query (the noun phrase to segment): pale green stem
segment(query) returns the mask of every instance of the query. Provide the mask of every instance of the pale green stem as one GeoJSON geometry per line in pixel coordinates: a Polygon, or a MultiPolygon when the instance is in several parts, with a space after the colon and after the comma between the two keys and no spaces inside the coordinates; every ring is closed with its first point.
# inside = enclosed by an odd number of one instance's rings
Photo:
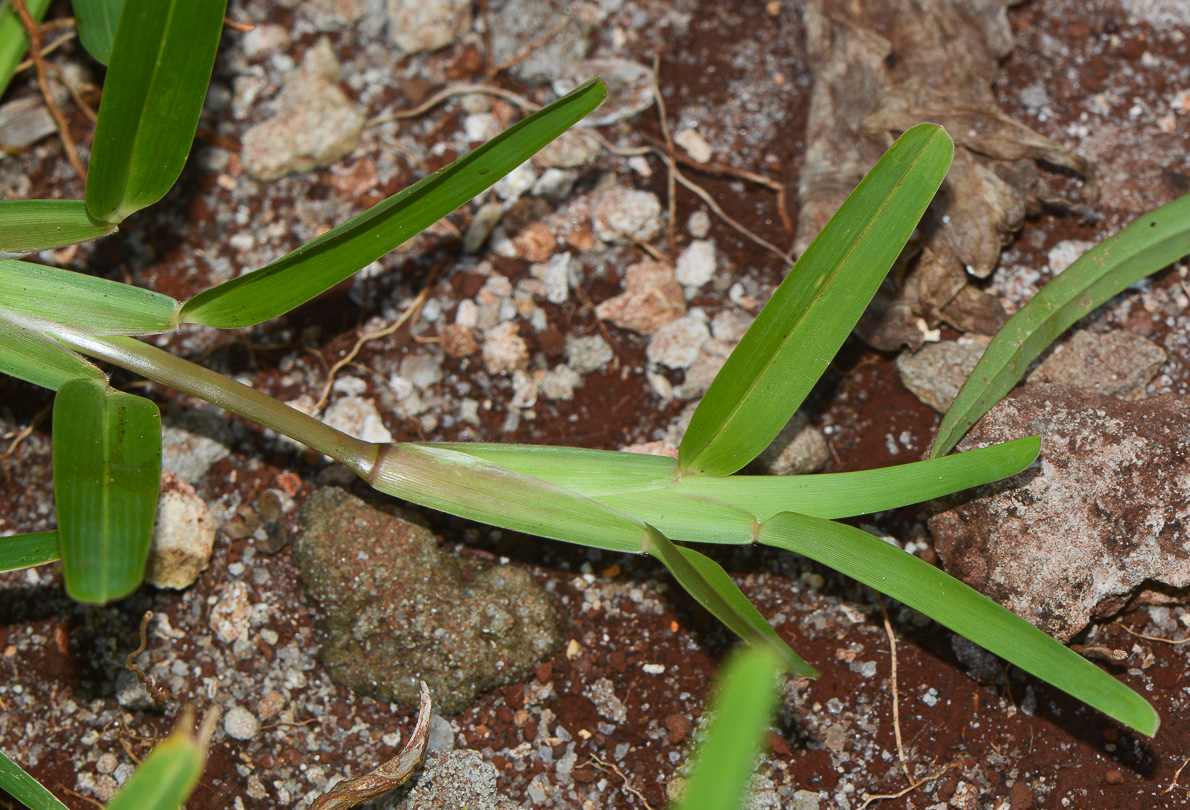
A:
{"type": "Polygon", "coordinates": [[[378,446],[351,436],[323,423],[317,419],[211,370],[173,355],[134,338],[119,336],[100,337],[56,333],[54,337],[79,352],[134,372],[144,377],[204,400],[296,440],[343,463],[357,474],[367,479],[377,458],[378,446]]]}

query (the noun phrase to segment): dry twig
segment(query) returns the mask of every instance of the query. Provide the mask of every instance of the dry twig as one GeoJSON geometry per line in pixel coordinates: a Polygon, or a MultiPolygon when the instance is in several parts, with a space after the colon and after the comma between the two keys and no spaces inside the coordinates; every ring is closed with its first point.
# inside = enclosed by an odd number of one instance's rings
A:
{"type": "Polygon", "coordinates": [[[933,774],[929,774],[914,782],[904,789],[896,793],[886,794],[869,795],[859,807],[858,810],[864,810],[875,802],[884,799],[894,799],[902,797],[915,790],[923,784],[941,777],[944,773],[952,767],[953,763],[944,766],[941,770],[933,774]]]}
{"type": "Polygon", "coordinates": [[[391,335],[418,313],[428,298],[429,292],[446,261],[442,261],[432,268],[424,285],[416,298],[394,323],[378,331],[362,334],[351,350],[331,366],[328,372],[328,377],[318,398],[311,411],[317,412],[326,404],[337,373],[353,361],[365,344],[371,341],[391,335]]]}
{"type": "Polygon", "coordinates": [[[42,29],[29,13],[24,0],[10,0],[10,5],[17,14],[30,40],[30,51],[36,71],[38,84],[46,104],[54,120],[68,158],[79,177],[85,182],[86,172],[69,131],[67,122],[53,95],[49,82],[45,63],[42,57],[42,29]]]}
{"type": "Polygon", "coordinates": [[[633,787],[626,774],[614,763],[607,762],[598,757],[597,755],[591,754],[588,762],[592,764],[598,769],[604,772],[612,772],[622,780],[624,789],[639,800],[642,804],[645,810],[653,810],[650,804],[640,792],[640,791],[633,787]]]}
{"type": "Polygon", "coordinates": [[[894,732],[898,755],[902,768],[907,779],[912,783],[912,777],[909,771],[904,752],[899,716],[899,702],[897,672],[897,655],[896,640],[887,609],[881,596],[877,593],[877,601],[882,614],[884,627],[889,641],[891,665],[890,684],[892,699],[892,707],[894,732]]]}
{"type": "Polygon", "coordinates": [[[420,681],[421,704],[416,726],[409,741],[398,755],[366,774],[346,780],[335,785],[331,790],[314,801],[309,810],[345,810],[376,798],[395,789],[407,781],[422,763],[428,738],[432,704],[430,692],[425,682],[420,681]]]}
{"type": "Polygon", "coordinates": [[[660,129],[664,140],[665,156],[669,170],[667,176],[668,237],[671,255],[677,257],[677,250],[675,225],[676,215],[676,189],[675,182],[677,173],[674,143],[668,126],[666,109],[659,82],[660,64],[660,55],[655,53],[653,61],[653,82],[654,100],[658,115],[660,129]]]}
{"type": "Polygon", "coordinates": [[[139,646],[126,657],[126,668],[135,674],[138,680],[146,689],[155,705],[163,705],[166,700],[173,697],[167,687],[156,685],[153,681],[136,662],[137,658],[147,650],[147,630],[149,623],[154,615],[152,611],[146,611],[142,619],[139,631],[139,646]]]}
{"type": "Polygon", "coordinates": [[[1121,629],[1133,636],[1147,640],[1176,646],[1190,642],[1190,637],[1183,639],[1176,640],[1163,638],[1142,633],[1135,631],[1125,625],[1118,619],[1115,623],[1119,625],[1121,629]]]}
{"type": "Polygon", "coordinates": [[[1175,773],[1174,777],[1169,786],[1162,790],[1158,795],[1165,795],[1173,791],[1178,785],[1178,780],[1182,772],[1190,762],[1190,758],[1187,758],[1182,764],[1175,773]]]}

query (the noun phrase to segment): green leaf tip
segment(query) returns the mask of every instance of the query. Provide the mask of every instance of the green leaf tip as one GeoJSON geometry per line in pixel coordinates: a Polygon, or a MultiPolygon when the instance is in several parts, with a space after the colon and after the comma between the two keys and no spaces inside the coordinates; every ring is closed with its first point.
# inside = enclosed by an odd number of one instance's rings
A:
{"type": "Polygon", "coordinates": [[[721,369],[694,414],[678,451],[682,474],[727,475],[736,472],[766,448],[792,416],[844,342],[902,250],[941,183],[953,157],[953,142],[941,127],[924,123],[904,133],[855,189],[786,276],[721,369]]]}

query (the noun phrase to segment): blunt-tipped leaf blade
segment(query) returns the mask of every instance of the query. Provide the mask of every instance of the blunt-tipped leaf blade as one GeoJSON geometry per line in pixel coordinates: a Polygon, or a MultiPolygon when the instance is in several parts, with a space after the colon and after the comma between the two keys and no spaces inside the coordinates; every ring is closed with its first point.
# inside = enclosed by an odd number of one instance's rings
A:
{"type": "Polygon", "coordinates": [[[79,38],[86,49],[96,60],[105,65],[109,63],[124,0],[72,0],[77,23],[79,38]]]}
{"type": "Polygon", "coordinates": [[[957,633],[1119,721],[1147,735],[1154,735],[1160,720],[1152,706],[1138,694],[1036,627],[953,577],[886,542],[856,528],[825,520],[785,512],[772,518],[761,527],[758,542],[799,553],[855,579],[927,615],[957,633]]]}
{"type": "Polygon", "coordinates": [[[649,552],[665,565],[682,587],[716,618],[750,645],[766,651],[777,658],[785,669],[794,674],[805,677],[817,677],[819,672],[794,652],[780,637],[722,568],[711,559],[690,548],[677,546],[660,532],[650,526],[652,542],[649,552]]]}
{"type": "Polygon", "coordinates": [[[188,710],[177,728],[161,743],[154,748],[148,757],[135,771],[124,786],[106,806],[106,810],[178,810],[186,801],[197,785],[205,764],[205,744],[194,736],[191,729],[192,715],[188,710]]]}
{"type": "Polygon", "coordinates": [[[171,297],[123,283],[58,268],[13,260],[0,260],[0,307],[29,326],[48,325],[65,327],[70,332],[94,335],[133,335],[159,333],[172,329],[177,325],[179,303],[171,297]]]}
{"type": "Polygon", "coordinates": [[[533,476],[520,473],[477,457],[433,445],[400,443],[382,446],[367,482],[379,491],[441,511],[500,527],[558,540],[627,553],[642,553],[649,545],[649,531],[645,525],[598,502],[533,476]]]}
{"type": "Polygon", "coordinates": [[[98,368],[42,333],[13,322],[4,311],[0,309],[0,372],[37,385],[55,390],[68,381],[76,379],[105,380],[104,375],[98,368]]]}
{"type": "Polygon", "coordinates": [[[746,647],[734,653],[717,675],[709,715],[712,719],[703,739],[695,751],[693,767],[676,810],[740,810],[750,778],[757,766],[757,757],[762,748],[764,736],[772,721],[778,698],[779,663],[765,651],[746,647]]]}
{"type": "Polygon", "coordinates": [[[685,474],[727,475],[736,472],[767,447],[791,417],[848,336],[913,231],[945,175],[953,154],[953,143],[940,127],[922,124],[903,134],[856,188],[795,265],[725,363],[696,410],[680,446],[679,465],[685,474]]]}
{"type": "MultiPolygon", "coordinates": [[[[0,97],[4,94],[15,72],[16,66],[22,61],[29,45],[29,39],[18,15],[7,2],[0,5],[0,97]]],[[[26,7],[35,21],[39,22],[43,19],[52,0],[26,0],[26,7]]]]}
{"type": "Polygon", "coordinates": [[[606,95],[606,86],[597,79],[588,82],[449,165],[263,268],[239,277],[197,295],[183,306],[184,320],[224,329],[249,326],[281,315],[330,288],[413,237],[495,183],[593,110],[606,95]]]}
{"type": "Polygon", "coordinates": [[[96,220],[87,211],[85,202],[76,200],[0,200],[0,258],[10,258],[44,250],[62,247],[106,235],[115,229],[114,225],[96,220]]]}
{"type": "Polygon", "coordinates": [[[226,7],[226,0],[126,0],[120,20],[100,105],[85,196],[90,215],[104,222],[119,223],[132,213],[153,204],[165,195],[180,175],[191,146],[210,79],[226,7]]]}
{"type": "Polygon", "coordinates": [[[65,582],[68,593],[80,602],[103,603],[129,595],[141,583],[151,543],[161,477],[161,422],[158,407],[149,400],[112,389],[103,382],[77,379],[61,386],[56,394],[53,412],[52,454],[55,498],[65,582]]]}
{"type": "Polygon", "coordinates": [[[994,337],[943,418],[931,450],[931,457],[944,456],[985,413],[1005,396],[1024,375],[1031,364],[1064,330],[1135,282],[1190,254],[1190,194],[1143,216],[1087,252],[1059,274],[1012,316],[994,337]]]}
{"type": "Polygon", "coordinates": [[[9,536],[0,538],[0,571],[9,571],[22,569],[55,561],[61,557],[57,531],[52,531],[9,536]]]}
{"type": "Polygon", "coordinates": [[[2,752],[0,752],[0,787],[15,799],[31,810],[69,810],[66,806],[2,752]]]}

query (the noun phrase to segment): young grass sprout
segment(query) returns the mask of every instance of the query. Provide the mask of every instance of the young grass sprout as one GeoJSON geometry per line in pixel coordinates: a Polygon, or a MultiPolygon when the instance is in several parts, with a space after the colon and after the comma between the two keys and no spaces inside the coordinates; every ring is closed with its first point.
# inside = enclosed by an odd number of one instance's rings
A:
{"type": "MultiPolygon", "coordinates": [[[[334,286],[481,193],[595,108],[607,91],[595,78],[455,162],[272,263],[184,300],[79,273],[10,259],[0,260],[0,371],[56,391],[52,441],[58,530],[0,540],[0,570],[62,559],[66,588],[75,599],[96,604],[122,598],[139,586],[147,559],[161,471],[160,415],[146,398],[113,390],[92,358],[128,370],[255,421],[340,461],[382,493],[495,526],[616,552],[650,553],[668,568],[685,590],[742,638],[772,655],[791,673],[812,678],[818,672],[787,646],[716,562],[681,542],[770,545],[808,556],[911,606],[1000,656],[1145,734],[1155,734],[1159,719],[1145,699],[1022,619],[924,561],[837,519],[894,508],[1008,477],[1028,467],[1040,451],[1038,436],[950,456],[944,455],[973,420],[1007,391],[1032,356],[1077,318],[1126,285],[1188,251],[1185,199],[1153,214],[1094,251],[1081,266],[1098,272],[1068,285],[1018,314],[984,356],[990,372],[976,372],[948,415],[932,459],[886,469],[842,474],[772,477],[736,474],[771,442],[823,374],[913,231],[950,166],[954,145],[941,127],[923,124],[906,131],[863,180],[776,290],[700,402],[675,460],[620,452],[515,445],[414,443],[374,444],[349,436],[246,386],[137,339],[188,323],[235,329],[278,317],[334,286]]],[[[128,215],[160,199],[178,178],[194,135],[222,24],[225,3],[212,0],[127,0],[114,38],[84,201],[0,201],[0,250],[12,257],[109,233],[128,215]]]]}

